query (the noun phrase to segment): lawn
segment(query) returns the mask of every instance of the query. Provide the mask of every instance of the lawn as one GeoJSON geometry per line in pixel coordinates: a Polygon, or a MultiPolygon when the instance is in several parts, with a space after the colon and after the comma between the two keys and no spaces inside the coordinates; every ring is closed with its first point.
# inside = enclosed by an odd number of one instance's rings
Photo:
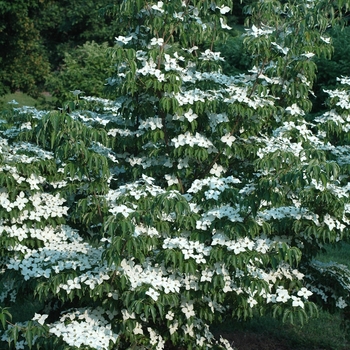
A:
{"type": "MultiPolygon", "coordinates": [[[[345,329],[342,319],[341,313],[331,314],[325,311],[319,311],[319,318],[311,319],[305,326],[295,325],[284,325],[279,321],[270,317],[264,317],[243,323],[225,323],[225,325],[218,325],[216,332],[229,339],[233,347],[238,350],[350,350],[350,333],[349,329],[345,329]]],[[[328,262],[332,261],[347,265],[350,269],[350,244],[344,242],[341,246],[327,248],[327,252],[317,257],[319,261],[328,262]]]]}
{"type": "Polygon", "coordinates": [[[19,91],[13,93],[4,95],[0,97],[0,108],[6,106],[9,102],[14,101],[18,102],[18,107],[26,106],[30,106],[44,108],[48,107],[53,100],[52,96],[51,95],[47,93],[43,93],[36,99],[30,96],[19,91]]]}

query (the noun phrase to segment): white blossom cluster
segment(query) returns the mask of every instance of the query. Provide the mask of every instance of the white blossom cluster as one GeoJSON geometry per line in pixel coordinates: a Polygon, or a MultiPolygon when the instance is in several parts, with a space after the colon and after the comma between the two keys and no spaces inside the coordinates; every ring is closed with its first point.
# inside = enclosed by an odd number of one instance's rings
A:
{"type": "Polygon", "coordinates": [[[111,326],[105,318],[106,313],[111,320],[115,315],[112,311],[107,311],[101,308],[95,309],[80,309],[64,314],[59,321],[52,324],[48,324],[49,328],[49,332],[58,337],[61,337],[69,346],[76,347],[87,346],[99,350],[109,350],[110,340],[115,344],[118,335],[112,331],[111,326]]]}
{"type": "MultiPolygon", "coordinates": [[[[289,152],[296,156],[300,157],[301,161],[305,161],[306,159],[305,155],[304,154],[304,149],[302,143],[303,142],[292,142],[288,139],[281,137],[273,137],[263,140],[264,139],[259,139],[264,142],[265,140],[266,145],[264,148],[260,148],[257,154],[258,157],[263,158],[266,154],[271,153],[273,153],[279,151],[289,152]]],[[[284,161],[288,162],[288,160],[284,161]]]]}
{"type": "Polygon", "coordinates": [[[162,266],[152,266],[149,261],[148,261],[142,265],[138,264],[131,260],[128,261],[124,259],[121,263],[121,268],[124,274],[130,282],[131,290],[132,290],[143,284],[152,285],[146,293],[153,299],[157,301],[159,294],[160,296],[159,290],[162,290],[165,294],[171,293],[175,293],[180,291],[181,282],[175,274],[171,274],[162,266]]]}
{"type": "Polygon", "coordinates": [[[256,27],[254,24],[250,29],[246,29],[246,35],[256,37],[269,35],[275,31],[275,28],[270,27],[263,24],[262,23],[260,27],[256,27]]]}
{"type": "Polygon", "coordinates": [[[29,164],[41,160],[49,159],[53,159],[53,152],[47,151],[42,149],[37,146],[27,142],[22,142],[18,143],[11,144],[11,153],[6,155],[8,162],[15,162],[19,161],[20,162],[29,164]],[[30,154],[34,154],[30,156],[24,154],[19,154],[24,151],[30,154]]]}
{"type": "Polygon", "coordinates": [[[259,212],[258,217],[266,221],[270,221],[271,219],[275,219],[292,218],[298,220],[303,219],[313,221],[316,225],[320,225],[319,219],[319,215],[311,212],[305,208],[300,208],[292,206],[284,207],[273,208],[265,210],[259,212]]]}
{"type": "Polygon", "coordinates": [[[345,90],[336,89],[334,90],[324,90],[330,97],[331,98],[335,98],[337,99],[337,103],[336,101],[335,105],[344,110],[348,110],[350,106],[350,99],[349,92],[345,90]]]}
{"type": "MultiPolygon", "coordinates": [[[[58,285],[56,292],[63,288],[69,295],[72,289],[81,289],[81,283],[88,285],[91,289],[109,279],[109,274],[110,269],[100,264],[102,251],[101,249],[91,247],[88,243],[84,242],[77,232],[66,226],[62,226],[55,229],[46,227],[45,230],[41,230],[27,229],[32,238],[44,239],[44,247],[37,249],[31,249],[23,247],[25,252],[24,257],[11,258],[7,265],[9,269],[19,270],[23,276],[25,280],[42,276],[48,278],[53,274],[58,274],[63,271],[70,270],[76,271],[81,274],[72,280],[68,280],[64,283],[58,285]]],[[[19,250],[19,246],[13,248],[19,250]]]]}
{"type": "Polygon", "coordinates": [[[195,147],[196,146],[206,148],[208,151],[208,153],[217,153],[217,150],[213,143],[204,136],[197,132],[194,136],[188,131],[184,134],[180,134],[176,137],[171,140],[175,148],[179,148],[178,147],[187,145],[191,147],[195,147]]]}
{"type": "MultiPolygon", "coordinates": [[[[348,114],[341,115],[334,109],[331,110],[326,112],[325,112],[320,116],[316,118],[315,119],[316,122],[324,124],[330,122],[335,124],[341,127],[341,130],[345,132],[349,132],[350,128],[350,118],[348,114]]],[[[339,96],[340,99],[343,96],[339,96]]]]}
{"type": "Polygon", "coordinates": [[[163,249],[174,249],[178,248],[182,251],[185,261],[191,258],[195,260],[198,264],[202,263],[206,263],[205,256],[209,256],[211,247],[207,246],[196,241],[195,242],[188,240],[184,237],[177,238],[166,238],[163,243],[163,249]]]}
{"type": "MultiPolygon", "coordinates": [[[[60,218],[66,215],[69,208],[63,205],[66,201],[63,197],[62,199],[59,194],[53,195],[46,193],[36,193],[27,197],[24,192],[21,191],[14,202],[9,201],[8,193],[4,192],[0,194],[0,205],[9,212],[14,208],[18,208],[21,212],[15,220],[13,217],[11,224],[23,224],[24,221],[29,220],[40,222],[41,220],[50,218],[60,218]],[[28,204],[32,205],[29,210],[28,204]]],[[[30,184],[30,188],[37,188],[37,180],[34,176],[27,180],[30,184]]],[[[16,237],[16,233],[12,228],[7,227],[8,232],[13,231],[12,235],[16,237]]],[[[30,228],[24,228],[27,232],[30,228]]]]}
{"type": "Polygon", "coordinates": [[[237,184],[242,182],[239,179],[232,176],[230,176],[225,178],[221,177],[222,178],[214,177],[207,177],[203,179],[196,179],[188,190],[187,192],[190,193],[196,193],[200,191],[204,188],[208,186],[210,190],[217,190],[221,192],[228,188],[229,188],[229,184],[237,184]]]}
{"type": "MultiPolygon", "coordinates": [[[[196,227],[197,229],[206,230],[210,228],[212,223],[216,219],[228,218],[231,222],[243,222],[244,218],[241,216],[240,212],[240,208],[234,208],[230,206],[226,205],[227,206],[223,206],[216,208],[214,208],[210,210],[205,213],[204,212],[202,216],[196,223],[196,227]]],[[[214,198],[215,200],[215,196],[211,196],[210,198],[214,198]]]]}

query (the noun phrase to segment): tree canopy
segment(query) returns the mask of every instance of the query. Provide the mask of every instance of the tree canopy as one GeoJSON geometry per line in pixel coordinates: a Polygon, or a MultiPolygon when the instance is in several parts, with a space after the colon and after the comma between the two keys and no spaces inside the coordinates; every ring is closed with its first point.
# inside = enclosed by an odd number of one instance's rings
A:
{"type": "Polygon", "coordinates": [[[1,78],[0,95],[10,91],[20,90],[35,96],[44,89],[45,78],[61,64],[65,53],[88,41],[94,41],[99,43],[108,42],[112,45],[113,39],[112,32],[116,31],[115,23],[107,11],[110,4],[109,0],[85,1],[67,1],[45,0],[35,1],[13,0],[13,1],[0,1],[0,46],[4,49],[0,50],[0,74],[1,78]]]}

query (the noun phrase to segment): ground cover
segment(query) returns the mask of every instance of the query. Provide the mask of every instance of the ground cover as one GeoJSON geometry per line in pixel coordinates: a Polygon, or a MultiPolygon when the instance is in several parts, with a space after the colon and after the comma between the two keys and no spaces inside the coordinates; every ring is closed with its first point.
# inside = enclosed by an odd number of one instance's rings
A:
{"type": "Polygon", "coordinates": [[[44,92],[36,99],[32,97],[27,94],[20,91],[4,95],[0,97],[0,108],[5,107],[8,103],[12,101],[15,101],[19,104],[16,106],[20,107],[27,106],[31,106],[39,108],[45,108],[49,106],[50,102],[52,102],[52,96],[48,92],[44,92]]]}

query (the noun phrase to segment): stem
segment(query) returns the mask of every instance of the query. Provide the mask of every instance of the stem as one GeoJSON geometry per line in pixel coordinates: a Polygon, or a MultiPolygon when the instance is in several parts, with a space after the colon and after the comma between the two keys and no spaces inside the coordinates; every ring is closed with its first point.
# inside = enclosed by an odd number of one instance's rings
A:
{"type": "Polygon", "coordinates": [[[263,72],[263,70],[267,62],[267,57],[263,62],[255,80],[251,90],[248,96],[248,98],[250,98],[254,92],[258,84],[258,81],[259,77],[263,72]]]}

